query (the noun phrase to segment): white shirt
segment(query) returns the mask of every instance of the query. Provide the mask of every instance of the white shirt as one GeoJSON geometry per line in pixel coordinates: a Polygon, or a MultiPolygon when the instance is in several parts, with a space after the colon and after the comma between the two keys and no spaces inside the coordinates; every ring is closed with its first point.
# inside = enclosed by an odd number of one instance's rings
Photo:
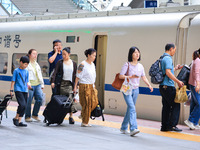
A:
{"type": "Polygon", "coordinates": [[[67,80],[72,82],[73,66],[73,63],[72,60],[70,65],[65,65],[67,64],[63,63],[63,80],[67,80]]]}
{"type": "MultiPolygon", "coordinates": [[[[29,80],[37,80],[36,75],[37,72],[37,75],[38,77],[42,88],[44,88],[44,83],[42,75],[41,69],[38,63],[36,62],[35,61],[36,66],[36,73],[35,71],[35,70],[31,64],[30,62],[27,68],[26,68],[29,72],[29,80]]],[[[31,85],[30,82],[27,84],[31,85]]]]}
{"type": "Polygon", "coordinates": [[[93,62],[91,64],[87,63],[85,60],[80,63],[84,65],[83,70],[79,73],[78,74],[78,70],[76,75],[79,79],[79,83],[86,84],[94,84],[96,79],[96,71],[95,66],[93,62]]]}

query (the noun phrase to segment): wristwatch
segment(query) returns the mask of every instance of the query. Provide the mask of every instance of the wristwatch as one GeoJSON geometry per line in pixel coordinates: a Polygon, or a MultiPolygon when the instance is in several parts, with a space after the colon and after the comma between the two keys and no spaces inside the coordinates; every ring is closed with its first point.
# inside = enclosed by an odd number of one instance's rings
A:
{"type": "Polygon", "coordinates": [[[13,92],[13,90],[10,90],[10,92],[13,92]]]}

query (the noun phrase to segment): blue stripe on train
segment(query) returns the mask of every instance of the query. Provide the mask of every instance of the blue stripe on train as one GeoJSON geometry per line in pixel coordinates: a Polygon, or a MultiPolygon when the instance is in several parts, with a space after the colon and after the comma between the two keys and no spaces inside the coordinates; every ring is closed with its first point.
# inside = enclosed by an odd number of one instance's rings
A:
{"type": "MultiPolygon", "coordinates": [[[[144,87],[139,87],[139,90],[140,94],[151,95],[161,96],[160,95],[160,93],[158,88],[154,88],[154,91],[151,93],[149,89],[150,88],[144,87]]],[[[119,90],[114,89],[111,84],[105,84],[105,91],[108,91],[119,92],[119,90]]],[[[0,80],[7,81],[11,81],[12,77],[13,76],[10,76],[0,75],[0,80]]],[[[44,79],[44,84],[46,85],[50,85],[49,79],[44,79]]]]}
{"type": "MultiPolygon", "coordinates": [[[[151,95],[160,96],[160,93],[158,88],[154,88],[154,91],[152,92],[150,92],[150,89],[146,87],[139,87],[139,92],[140,94],[151,95]]],[[[105,84],[105,91],[108,91],[119,92],[119,90],[117,90],[114,88],[113,88],[111,84],[105,84]]]]}
{"type": "MultiPolygon", "coordinates": [[[[0,80],[7,81],[11,81],[12,80],[12,76],[10,76],[0,75],[0,80]]],[[[46,85],[50,85],[49,79],[44,79],[44,84],[46,85]]]]}

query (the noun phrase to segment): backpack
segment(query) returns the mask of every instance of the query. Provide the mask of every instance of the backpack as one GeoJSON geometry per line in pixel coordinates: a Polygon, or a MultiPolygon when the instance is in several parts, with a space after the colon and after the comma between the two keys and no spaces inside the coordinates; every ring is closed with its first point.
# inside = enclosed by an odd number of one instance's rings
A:
{"type": "Polygon", "coordinates": [[[103,115],[102,108],[100,102],[98,102],[98,104],[95,109],[91,112],[91,114],[90,118],[93,120],[97,117],[103,116],[102,117],[103,122],[105,120],[103,115]]]}
{"type": "Polygon", "coordinates": [[[160,57],[156,62],[152,64],[149,70],[149,75],[151,78],[151,83],[155,84],[159,84],[163,82],[165,75],[164,73],[164,76],[161,68],[161,62],[164,57],[168,55],[164,55],[160,57]]]}

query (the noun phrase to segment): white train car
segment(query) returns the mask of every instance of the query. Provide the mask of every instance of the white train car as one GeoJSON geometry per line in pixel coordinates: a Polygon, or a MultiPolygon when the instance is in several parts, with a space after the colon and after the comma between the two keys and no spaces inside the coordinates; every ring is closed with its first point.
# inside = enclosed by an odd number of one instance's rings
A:
{"type": "MultiPolygon", "coordinates": [[[[126,105],[121,92],[114,90],[111,85],[114,79],[116,73],[120,72],[122,65],[127,61],[129,48],[136,45],[141,51],[141,63],[143,64],[147,78],[149,79],[148,72],[150,67],[164,52],[165,43],[175,43],[177,46],[177,51],[174,57],[174,64],[190,64],[192,59],[192,52],[200,47],[199,41],[200,37],[200,16],[198,11],[200,7],[184,8],[184,12],[173,12],[180,8],[171,8],[172,12],[168,13],[158,13],[162,11],[168,11],[168,9],[153,9],[143,10],[146,14],[140,14],[142,10],[132,10],[96,13],[84,14],[75,14],[48,16],[39,16],[29,17],[0,19],[0,96],[2,97],[9,92],[12,73],[13,69],[17,67],[20,56],[25,55],[31,47],[38,51],[38,61],[42,69],[45,82],[45,87],[44,92],[47,93],[47,102],[50,98],[51,94],[51,89],[49,85],[47,55],[52,49],[52,41],[59,38],[62,42],[63,47],[71,47],[72,58],[78,63],[85,59],[84,50],[92,47],[97,49],[96,69],[97,73],[96,86],[99,92],[99,99],[104,107],[104,111],[109,114],[124,115],[126,111],[126,105]]],[[[154,120],[160,120],[161,116],[161,97],[159,93],[158,85],[153,85],[155,91],[151,94],[145,84],[141,80],[140,89],[140,94],[137,101],[137,108],[138,118],[154,120]]],[[[182,105],[180,123],[188,117],[189,109],[182,105]]]]}

